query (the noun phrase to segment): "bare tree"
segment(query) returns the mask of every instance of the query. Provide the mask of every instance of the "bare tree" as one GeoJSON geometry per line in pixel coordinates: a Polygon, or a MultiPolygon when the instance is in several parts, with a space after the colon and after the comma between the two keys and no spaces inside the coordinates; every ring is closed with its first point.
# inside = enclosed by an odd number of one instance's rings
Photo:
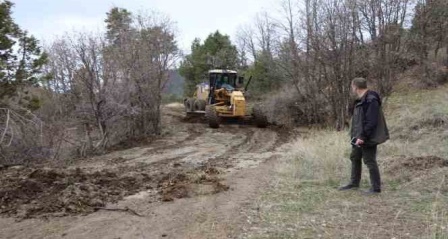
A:
{"type": "Polygon", "coordinates": [[[361,20],[363,29],[368,30],[370,38],[370,48],[374,56],[370,73],[370,77],[376,80],[379,92],[385,96],[389,96],[392,91],[392,87],[399,69],[399,58],[403,49],[402,44],[402,38],[405,22],[407,18],[408,8],[410,5],[410,0],[371,0],[367,1],[358,1],[357,6],[362,16],[361,20]]]}
{"type": "MultiPolygon", "coordinates": [[[[50,61],[47,70],[52,76],[46,85],[46,89],[50,92],[52,102],[56,105],[60,112],[58,119],[66,121],[76,129],[76,134],[65,131],[60,134],[68,144],[74,145],[81,156],[102,151],[106,147],[125,141],[137,138],[148,138],[161,132],[160,118],[161,112],[162,91],[166,86],[168,79],[168,71],[173,68],[178,54],[173,26],[169,19],[159,15],[139,15],[132,19],[132,26],[120,24],[117,26],[126,28],[125,30],[115,29],[117,33],[126,32],[122,35],[115,33],[113,42],[101,34],[79,33],[66,37],[55,42],[49,47],[50,61]]],[[[51,107],[49,103],[45,108],[49,112],[51,107]]]]}
{"type": "Polygon", "coordinates": [[[350,101],[350,83],[353,78],[359,76],[368,78],[376,82],[377,89],[384,96],[388,96],[392,91],[392,86],[400,69],[401,57],[404,53],[403,40],[403,30],[408,14],[409,0],[372,0],[366,1],[352,0],[342,1],[320,0],[303,0],[299,1],[285,0],[281,3],[282,19],[277,19],[275,31],[281,30],[281,34],[277,33],[267,34],[265,21],[257,21],[258,29],[263,29],[261,36],[261,51],[267,48],[266,40],[270,35],[281,36],[279,59],[275,60],[276,64],[286,73],[285,77],[296,86],[299,101],[308,102],[300,107],[310,122],[317,122],[322,121],[322,117],[328,117],[325,112],[329,112],[329,122],[334,122],[337,129],[343,128],[348,119],[347,107],[350,101]]]}

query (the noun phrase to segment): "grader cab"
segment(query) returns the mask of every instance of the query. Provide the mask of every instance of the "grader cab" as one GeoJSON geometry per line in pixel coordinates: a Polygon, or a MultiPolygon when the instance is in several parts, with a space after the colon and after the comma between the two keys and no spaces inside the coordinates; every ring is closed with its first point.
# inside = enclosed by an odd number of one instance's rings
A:
{"type": "Polygon", "coordinates": [[[263,114],[260,108],[256,106],[252,108],[252,114],[248,114],[248,109],[246,99],[244,94],[249,84],[251,79],[247,83],[244,87],[244,77],[239,77],[237,72],[232,70],[227,70],[217,69],[208,71],[208,83],[203,83],[196,86],[196,90],[192,98],[188,98],[184,100],[185,109],[187,114],[205,114],[208,123],[211,128],[218,128],[223,118],[238,118],[243,120],[251,117],[258,127],[267,127],[267,119],[263,114]]]}

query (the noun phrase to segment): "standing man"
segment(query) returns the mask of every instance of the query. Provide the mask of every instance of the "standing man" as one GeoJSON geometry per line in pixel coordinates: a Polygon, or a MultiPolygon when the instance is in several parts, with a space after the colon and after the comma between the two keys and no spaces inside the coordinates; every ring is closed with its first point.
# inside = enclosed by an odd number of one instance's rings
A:
{"type": "Polygon", "coordinates": [[[351,163],[351,180],[349,184],[340,188],[341,191],[355,189],[359,188],[361,178],[362,166],[362,158],[369,170],[370,176],[371,188],[365,193],[372,194],[376,194],[381,192],[381,182],[379,169],[377,163],[377,145],[383,143],[389,139],[389,134],[381,107],[382,102],[377,92],[368,89],[367,84],[367,80],[363,78],[355,78],[351,85],[352,91],[357,97],[354,108],[351,128],[352,150],[350,157],[351,163]]]}

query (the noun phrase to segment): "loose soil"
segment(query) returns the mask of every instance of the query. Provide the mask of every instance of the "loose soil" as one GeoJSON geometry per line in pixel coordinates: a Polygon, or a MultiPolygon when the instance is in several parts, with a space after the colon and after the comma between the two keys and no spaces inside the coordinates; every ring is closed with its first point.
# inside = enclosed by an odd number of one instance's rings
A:
{"type": "Polygon", "coordinates": [[[405,169],[407,171],[422,171],[430,169],[439,168],[448,166],[448,160],[435,156],[412,157],[406,157],[402,156],[400,157],[396,157],[392,159],[389,159],[386,165],[386,172],[393,173],[399,170],[405,169]]]}
{"type": "Polygon", "coordinates": [[[138,147],[114,151],[104,156],[43,165],[0,167],[0,238],[159,238],[163,235],[169,238],[225,238],[235,233],[237,228],[244,224],[244,217],[239,216],[242,207],[254,200],[269,178],[270,172],[276,159],[287,153],[289,148],[288,142],[294,134],[286,130],[274,127],[259,129],[247,123],[239,124],[232,122],[227,122],[218,129],[209,129],[203,118],[185,118],[182,107],[178,105],[170,105],[164,109],[163,121],[167,130],[162,137],[137,143],[138,147]]]}
{"type": "Polygon", "coordinates": [[[390,178],[395,179],[393,178],[409,181],[415,180],[421,176],[425,175],[429,172],[434,170],[440,168],[448,167],[448,160],[435,156],[409,157],[401,156],[388,159],[384,162],[384,166],[385,172],[390,178]]]}
{"type": "Polygon", "coordinates": [[[23,219],[42,216],[65,216],[71,214],[82,214],[91,213],[105,207],[107,203],[114,203],[129,195],[133,195],[142,191],[156,189],[158,194],[153,200],[171,201],[177,198],[191,197],[196,195],[193,185],[209,185],[212,189],[210,193],[217,193],[227,190],[227,186],[222,184],[220,179],[215,176],[217,169],[209,168],[205,171],[200,168],[188,171],[177,170],[175,172],[152,174],[135,170],[131,168],[107,169],[94,172],[88,172],[80,168],[72,169],[61,169],[12,167],[0,176],[0,180],[4,182],[0,189],[0,214],[5,214],[9,216],[15,216],[23,219]]]}

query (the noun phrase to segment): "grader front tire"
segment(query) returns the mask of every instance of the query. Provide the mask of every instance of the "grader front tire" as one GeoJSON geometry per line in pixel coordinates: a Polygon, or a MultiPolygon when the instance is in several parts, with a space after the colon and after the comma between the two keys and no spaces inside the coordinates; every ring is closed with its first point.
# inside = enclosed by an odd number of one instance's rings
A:
{"type": "Polygon", "coordinates": [[[218,115],[218,114],[213,106],[207,106],[206,109],[206,116],[208,123],[211,128],[219,128],[220,123],[220,119],[218,115]]]}

